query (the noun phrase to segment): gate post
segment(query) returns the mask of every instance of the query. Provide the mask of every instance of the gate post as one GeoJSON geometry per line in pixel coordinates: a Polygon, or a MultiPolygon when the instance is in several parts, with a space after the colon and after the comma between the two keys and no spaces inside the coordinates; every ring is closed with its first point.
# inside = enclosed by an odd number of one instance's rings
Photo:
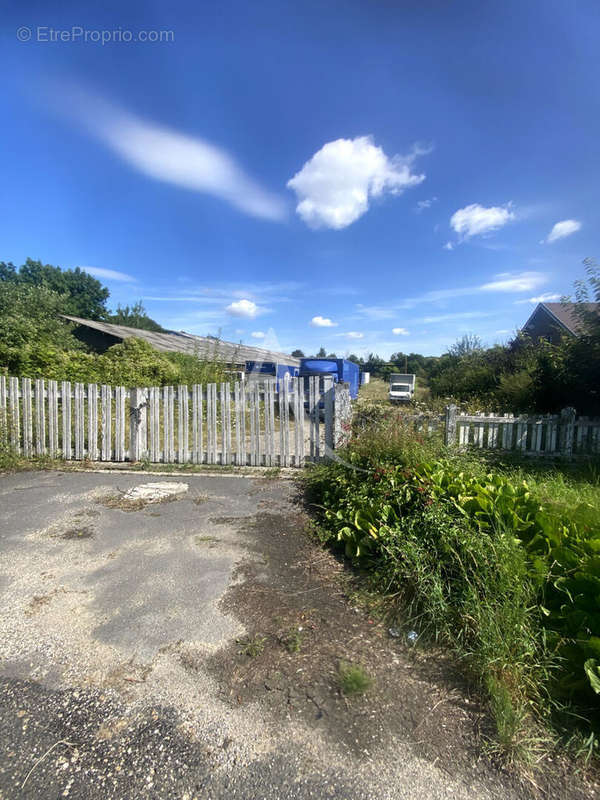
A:
{"type": "Polygon", "coordinates": [[[457,407],[454,403],[445,407],[445,445],[450,447],[456,443],[457,411],[457,407]]]}
{"type": "Polygon", "coordinates": [[[352,417],[351,401],[349,387],[347,383],[334,383],[333,390],[334,403],[333,426],[333,449],[341,448],[349,438],[349,428],[352,417]]]}
{"type": "Polygon", "coordinates": [[[140,460],[147,454],[147,420],[148,390],[143,388],[132,388],[130,392],[130,461],[135,462],[140,460]]]}
{"type": "Polygon", "coordinates": [[[569,457],[572,455],[573,448],[576,410],[570,406],[561,410],[560,445],[559,451],[561,455],[569,457]]]}
{"type": "Polygon", "coordinates": [[[325,458],[331,457],[335,446],[334,439],[334,419],[335,407],[334,382],[332,376],[324,376],[323,381],[324,422],[325,428],[325,458]]]}

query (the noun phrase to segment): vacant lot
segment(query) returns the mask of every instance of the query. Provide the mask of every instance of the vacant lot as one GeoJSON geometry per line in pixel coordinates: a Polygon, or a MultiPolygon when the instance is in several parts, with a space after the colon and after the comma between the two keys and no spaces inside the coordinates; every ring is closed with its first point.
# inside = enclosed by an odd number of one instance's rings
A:
{"type": "MultiPolygon", "coordinates": [[[[439,660],[424,661],[351,603],[352,581],[342,565],[305,535],[306,518],[293,482],[260,478],[37,472],[0,476],[0,574],[2,641],[0,648],[0,797],[155,798],[444,798],[525,797],[531,789],[501,774],[478,755],[485,718],[475,703],[462,693],[450,667],[439,660]],[[125,497],[126,491],[152,481],[186,482],[188,491],[156,504],[125,497]],[[374,682],[365,694],[349,698],[340,691],[339,666],[343,662],[360,665],[374,682]]],[[[589,787],[564,787],[559,779],[554,788],[556,797],[584,797],[589,787]]]]}

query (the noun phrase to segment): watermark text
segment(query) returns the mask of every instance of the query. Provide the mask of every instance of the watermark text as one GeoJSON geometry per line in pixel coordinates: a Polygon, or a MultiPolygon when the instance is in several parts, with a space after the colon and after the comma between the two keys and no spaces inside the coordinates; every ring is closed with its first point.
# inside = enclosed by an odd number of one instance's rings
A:
{"type": "Polygon", "coordinates": [[[68,28],[55,28],[51,26],[22,26],[17,29],[16,36],[18,41],[23,42],[77,44],[94,44],[104,46],[110,44],[154,43],[171,43],[175,41],[174,30],[138,30],[124,29],[119,26],[111,29],[93,29],[75,25],[68,28]]]}

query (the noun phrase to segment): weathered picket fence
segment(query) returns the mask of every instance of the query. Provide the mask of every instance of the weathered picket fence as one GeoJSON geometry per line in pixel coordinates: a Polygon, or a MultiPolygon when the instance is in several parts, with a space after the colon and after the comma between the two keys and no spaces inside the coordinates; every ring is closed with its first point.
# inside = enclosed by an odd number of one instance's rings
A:
{"type": "Polygon", "coordinates": [[[457,406],[451,405],[446,408],[445,420],[445,441],[448,446],[468,447],[514,451],[523,455],[538,457],[549,456],[561,456],[568,457],[600,454],[600,418],[577,417],[575,409],[569,408],[563,409],[560,414],[550,415],[477,414],[473,415],[458,413],[457,406]]]}
{"type": "Polygon", "coordinates": [[[148,461],[154,463],[178,463],[297,467],[329,457],[342,437],[349,410],[348,389],[330,378],[290,379],[280,381],[279,390],[274,380],[199,385],[134,388],[0,376],[0,435],[3,431],[14,450],[26,457],[46,456],[77,460],[104,461],[148,461]]]}

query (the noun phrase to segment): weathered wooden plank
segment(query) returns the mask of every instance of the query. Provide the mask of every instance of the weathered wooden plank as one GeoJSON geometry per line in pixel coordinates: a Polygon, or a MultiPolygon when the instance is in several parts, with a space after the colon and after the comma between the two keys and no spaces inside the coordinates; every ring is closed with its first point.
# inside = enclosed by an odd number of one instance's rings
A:
{"type": "Polygon", "coordinates": [[[273,399],[275,382],[271,380],[264,380],[264,425],[265,429],[264,442],[264,452],[265,466],[273,466],[274,446],[274,408],[273,399]]]}
{"type": "Polygon", "coordinates": [[[237,464],[241,466],[246,466],[247,462],[246,429],[246,394],[244,381],[241,384],[237,384],[239,392],[239,443],[237,464]]]}
{"type": "Polygon", "coordinates": [[[527,422],[519,421],[517,423],[517,436],[516,447],[521,451],[525,451],[527,448],[527,432],[528,427],[527,422]]]}
{"type": "Polygon", "coordinates": [[[178,463],[187,463],[189,456],[189,395],[187,385],[179,385],[177,392],[178,416],[178,463]]]}
{"type": "Polygon", "coordinates": [[[62,455],[65,460],[71,460],[72,456],[72,439],[71,384],[69,381],[63,381],[61,385],[61,404],[62,426],[62,455]]]}
{"type": "Polygon", "coordinates": [[[220,463],[223,465],[231,463],[231,423],[230,408],[228,402],[230,391],[229,383],[221,382],[220,387],[220,404],[221,436],[221,456],[220,463]]]}
{"type": "Polygon", "coordinates": [[[459,436],[459,447],[463,448],[468,445],[469,437],[469,423],[465,421],[462,415],[457,415],[456,420],[456,424],[458,428],[459,436]]]}
{"type": "Polygon", "coordinates": [[[9,438],[8,427],[7,398],[7,391],[6,378],[4,375],[0,375],[0,444],[8,443],[9,438]]]}
{"type": "Polygon", "coordinates": [[[240,417],[240,385],[238,381],[234,382],[234,402],[235,434],[235,464],[239,466],[241,462],[241,440],[240,417]]]}
{"type": "Polygon", "coordinates": [[[305,420],[304,397],[304,379],[296,377],[292,379],[292,390],[294,398],[294,415],[295,437],[295,466],[300,468],[304,466],[305,458],[305,449],[304,445],[305,439],[305,429],[304,424],[305,420]]]}
{"type": "Polygon", "coordinates": [[[256,404],[256,398],[255,387],[253,383],[247,383],[245,387],[247,394],[250,428],[249,457],[249,462],[251,466],[257,466],[257,441],[258,437],[256,429],[256,412],[255,408],[256,404]]]}
{"type": "Polygon", "coordinates": [[[56,380],[49,380],[47,388],[48,408],[48,451],[51,458],[56,458],[58,454],[58,387],[56,380]]]}
{"type": "Polygon", "coordinates": [[[311,376],[309,380],[310,382],[310,419],[311,427],[310,431],[311,441],[311,459],[317,463],[320,459],[321,450],[320,443],[320,412],[319,405],[320,401],[319,380],[319,376],[311,376]]]}
{"type": "Polygon", "coordinates": [[[89,460],[98,461],[98,388],[96,383],[90,383],[87,388],[88,410],[87,422],[88,434],[88,443],[87,454],[89,460]]]}
{"type": "Polygon", "coordinates": [[[256,464],[261,467],[264,463],[264,453],[263,440],[261,434],[261,390],[260,383],[257,381],[254,386],[255,404],[254,402],[255,419],[256,441],[256,464]]]}
{"type": "Polygon", "coordinates": [[[46,454],[46,426],[45,403],[45,383],[44,379],[36,379],[35,384],[35,427],[36,455],[41,456],[46,454]]]}
{"type": "Polygon", "coordinates": [[[495,418],[493,414],[488,414],[488,419],[490,419],[488,426],[488,448],[493,449],[497,448],[498,428],[498,423],[491,421],[495,418]]]}
{"type": "Polygon", "coordinates": [[[206,384],[206,463],[211,464],[216,464],[217,418],[217,413],[216,384],[206,384]]]}
{"type": "Polygon", "coordinates": [[[507,450],[512,449],[513,427],[512,414],[505,413],[503,418],[502,429],[502,449],[507,450]]]}
{"type": "Polygon", "coordinates": [[[280,462],[283,467],[290,467],[290,380],[287,374],[280,383],[279,394],[280,441],[280,462]]]}
{"type": "Polygon", "coordinates": [[[82,383],[76,382],[74,385],[74,456],[75,460],[82,460],[84,457],[84,388],[82,383]]]}
{"type": "Polygon", "coordinates": [[[33,454],[33,426],[32,403],[32,386],[30,378],[23,378],[21,382],[22,421],[23,423],[23,454],[25,458],[30,458],[33,454]]]}
{"type": "Polygon", "coordinates": [[[125,414],[126,402],[126,392],[125,387],[117,386],[115,388],[115,460],[122,463],[126,457],[126,418],[125,414]]]}
{"type": "Polygon", "coordinates": [[[332,376],[327,376],[323,378],[324,398],[324,421],[325,449],[324,454],[326,458],[333,458],[334,442],[334,384],[332,376]]]}
{"type": "Polygon", "coordinates": [[[21,453],[21,444],[20,421],[19,387],[18,378],[12,376],[9,380],[8,397],[9,417],[8,428],[9,426],[11,448],[16,453],[21,453]]]}
{"type": "Polygon", "coordinates": [[[174,427],[175,429],[174,414],[174,387],[166,385],[163,389],[163,459],[164,463],[174,463],[175,458],[174,427]]]}
{"type": "Polygon", "coordinates": [[[112,387],[107,385],[101,385],[101,452],[100,457],[102,461],[112,461],[112,387]]]}
{"type": "Polygon", "coordinates": [[[201,463],[201,447],[200,430],[199,409],[200,405],[199,400],[199,385],[195,384],[191,388],[192,402],[192,424],[191,457],[192,463],[196,464],[201,463]]]}

